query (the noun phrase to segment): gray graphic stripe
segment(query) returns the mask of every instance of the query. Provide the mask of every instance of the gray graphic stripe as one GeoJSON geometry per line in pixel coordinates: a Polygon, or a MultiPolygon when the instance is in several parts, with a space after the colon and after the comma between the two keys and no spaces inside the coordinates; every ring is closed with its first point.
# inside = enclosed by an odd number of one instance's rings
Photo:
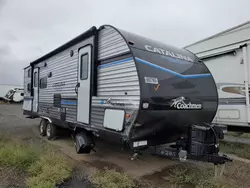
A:
{"type": "Polygon", "coordinates": [[[219,104],[222,105],[220,104],[225,105],[242,105],[246,104],[246,99],[243,97],[239,98],[219,98],[219,104]]]}

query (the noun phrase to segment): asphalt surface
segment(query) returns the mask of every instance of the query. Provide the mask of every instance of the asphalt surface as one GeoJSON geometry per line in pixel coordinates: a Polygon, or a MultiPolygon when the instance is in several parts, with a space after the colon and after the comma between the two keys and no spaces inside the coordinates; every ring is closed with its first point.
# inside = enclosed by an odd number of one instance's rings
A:
{"type": "Polygon", "coordinates": [[[18,133],[22,134],[26,131],[39,124],[39,119],[31,119],[25,118],[22,114],[22,109],[21,104],[0,104],[0,131],[7,131],[14,134],[14,133],[18,133]]]}

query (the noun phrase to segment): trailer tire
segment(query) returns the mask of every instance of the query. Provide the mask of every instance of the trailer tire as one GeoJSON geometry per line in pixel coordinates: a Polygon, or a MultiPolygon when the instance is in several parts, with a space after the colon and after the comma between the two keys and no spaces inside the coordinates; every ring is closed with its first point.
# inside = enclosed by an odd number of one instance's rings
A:
{"type": "Polygon", "coordinates": [[[53,123],[48,123],[46,127],[46,132],[47,138],[48,140],[52,140],[56,137],[57,129],[56,125],[52,124],[53,123]]]}
{"type": "Polygon", "coordinates": [[[90,153],[94,146],[94,143],[90,135],[85,132],[78,132],[74,137],[74,143],[76,151],[78,154],[85,153],[85,154],[90,153]]]}
{"type": "Polygon", "coordinates": [[[39,132],[41,136],[46,136],[46,129],[48,122],[47,120],[43,119],[41,119],[39,126],[39,132]]]}

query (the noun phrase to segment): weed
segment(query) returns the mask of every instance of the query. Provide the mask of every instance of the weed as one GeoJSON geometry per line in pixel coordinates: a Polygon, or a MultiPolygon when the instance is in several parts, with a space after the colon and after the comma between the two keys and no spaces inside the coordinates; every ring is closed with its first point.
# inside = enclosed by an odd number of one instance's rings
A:
{"type": "Polygon", "coordinates": [[[54,188],[58,184],[62,183],[65,180],[71,177],[72,170],[70,165],[68,165],[67,160],[63,156],[48,149],[48,148],[41,151],[38,151],[34,145],[29,145],[21,143],[17,140],[11,139],[4,136],[0,136],[0,169],[2,168],[6,169],[11,168],[15,169],[21,172],[28,172],[29,177],[27,179],[27,186],[33,188],[54,188]]]}
{"type": "Polygon", "coordinates": [[[206,168],[201,166],[191,165],[179,165],[170,170],[170,175],[164,178],[166,180],[170,181],[171,184],[180,186],[182,185],[187,187],[204,188],[220,188],[224,187],[222,186],[218,182],[213,179],[213,170],[210,168],[206,168]]]}
{"type": "Polygon", "coordinates": [[[222,181],[223,185],[228,188],[228,187],[237,188],[249,187],[250,183],[249,175],[250,173],[250,164],[245,163],[238,161],[233,161],[232,163],[228,163],[226,166],[224,174],[222,181]]]}
{"type": "Polygon", "coordinates": [[[30,166],[28,170],[30,176],[27,181],[27,183],[28,187],[37,188],[52,188],[56,186],[56,184],[59,184],[68,179],[71,177],[72,170],[70,166],[68,164],[63,156],[56,153],[50,152],[51,153],[47,153],[40,157],[40,158],[37,162],[30,166]]]}
{"type": "Polygon", "coordinates": [[[1,132],[0,137],[0,146],[5,145],[3,144],[11,141],[10,135],[8,133],[2,134],[1,132]]]}
{"type": "Polygon", "coordinates": [[[36,152],[30,146],[26,146],[19,144],[9,142],[5,142],[5,144],[1,144],[4,142],[1,142],[0,151],[0,166],[3,166],[16,168],[19,170],[25,171],[31,165],[36,161],[38,156],[36,152]]]}
{"type": "Polygon", "coordinates": [[[250,133],[246,133],[236,132],[228,132],[227,135],[234,136],[235,137],[246,138],[250,138],[250,133]]]}
{"type": "Polygon", "coordinates": [[[250,145],[245,144],[241,143],[226,142],[222,141],[220,143],[220,149],[222,152],[234,154],[240,157],[250,159],[250,145]]]}
{"type": "Polygon", "coordinates": [[[92,174],[91,181],[97,188],[118,188],[116,187],[123,188],[133,188],[137,187],[137,184],[135,180],[134,180],[126,174],[125,173],[117,172],[115,170],[111,170],[105,169],[107,170],[98,170],[92,174]]]}

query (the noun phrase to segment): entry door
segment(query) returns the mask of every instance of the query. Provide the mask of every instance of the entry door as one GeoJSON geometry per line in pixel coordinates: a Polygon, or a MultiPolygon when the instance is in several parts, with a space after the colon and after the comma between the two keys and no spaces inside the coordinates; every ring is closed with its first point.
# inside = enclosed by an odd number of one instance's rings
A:
{"type": "Polygon", "coordinates": [[[87,46],[79,50],[78,65],[78,77],[77,92],[78,96],[77,115],[77,121],[82,123],[89,124],[90,98],[90,88],[91,68],[91,46],[87,46]]]}
{"type": "Polygon", "coordinates": [[[38,100],[39,94],[38,96],[39,88],[39,69],[37,68],[35,68],[33,72],[33,112],[38,112],[38,100]]]}

